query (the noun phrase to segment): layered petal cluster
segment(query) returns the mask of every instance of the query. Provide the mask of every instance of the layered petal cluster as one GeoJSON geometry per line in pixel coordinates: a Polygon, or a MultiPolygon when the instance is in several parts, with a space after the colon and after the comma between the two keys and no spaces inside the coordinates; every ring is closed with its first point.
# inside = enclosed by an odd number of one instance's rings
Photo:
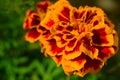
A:
{"type": "Polygon", "coordinates": [[[32,10],[27,11],[25,21],[24,19],[23,29],[27,29],[30,30],[26,33],[25,37],[26,41],[28,41],[32,43],[38,40],[43,37],[47,37],[46,38],[49,36],[47,35],[49,31],[45,28],[40,25],[40,23],[44,18],[46,14],[48,7],[49,6],[52,4],[48,1],[42,1],[44,2],[40,2],[36,4],[37,10],[36,11],[32,10]]]}
{"type": "Polygon", "coordinates": [[[85,6],[85,7],[80,6],[78,9],[72,6],[71,5],[67,0],[60,0],[55,3],[49,6],[47,2],[47,7],[43,8],[44,7],[46,3],[43,5],[42,3],[42,8],[43,10],[41,12],[41,6],[38,7],[38,11],[37,13],[33,12],[29,12],[27,13],[27,17],[25,21],[24,26],[25,29],[29,28],[33,28],[26,34],[26,40],[32,42],[39,40],[40,43],[42,48],[42,53],[43,51],[45,55],[50,57],[55,61],[58,66],[62,65],[64,72],[68,75],[72,74],[76,74],[80,76],[83,76],[88,73],[95,73],[99,71],[103,66],[108,59],[116,53],[118,46],[118,37],[116,31],[114,30],[114,26],[103,11],[100,8],[94,7],[85,6]],[[40,14],[42,13],[40,12],[44,13],[44,16],[40,14]]]}

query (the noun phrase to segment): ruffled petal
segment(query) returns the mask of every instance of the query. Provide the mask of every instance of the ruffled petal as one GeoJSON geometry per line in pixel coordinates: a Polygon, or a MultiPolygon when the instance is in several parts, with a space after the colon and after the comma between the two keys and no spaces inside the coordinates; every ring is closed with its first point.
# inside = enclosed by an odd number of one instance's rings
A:
{"type": "Polygon", "coordinates": [[[30,11],[27,11],[25,20],[23,26],[24,29],[27,29],[32,28],[40,24],[40,18],[38,14],[34,11],[32,10],[28,10],[30,11]]]}
{"type": "Polygon", "coordinates": [[[74,59],[72,60],[64,60],[62,64],[63,69],[66,74],[69,75],[72,73],[74,73],[74,71],[80,70],[84,65],[86,63],[86,59],[74,59]],[[73,65],[70,65],[71,64],[73,65]]]}
{"type": "Polygon", "coordinates": [[[80,57],[78,58],[81,59],[85,59],[86,61],[86,62],[83,67],[79,70],[78,70],[73,73],[83,77],[85,74],[90,73],[95,73],[99,71],[102,67],[104,64],[102,61],[96,59],[92,59],[88,57],[88,56],[83,53],[82,53],[80,57]]]}
{"type": "Polygon", "coordinates": [[[62,64],[62,59],[63,59],[62,55],[57,55],[51,58],[56,62],[57,66],[60,66],[61,62],[62,64]]]}
{"type": "MultiPolygon", "coordinates": [[[[45,28],[50,30],[55,24],[56,20],[55,22],[54,18],[50,17],[52,18],[50,18],[46,16],[44,20],[45,21],[41,21],[41,25],[45,27],[45,28]]],[[[50,16],[50,15],[49,14],[49,16],[50,16]]],[[[52,16],[52,15],[51,14],[51,16],[52,16]]]]}
{"type": "Polygon", "coordinates": [[[60,48],[56,45],[56,40],[54,39],[49,39],[51,40],[47,40],[46,43],[43,43],[46,49],[46,51],[44,51],[48,54],[46,55],[53,56],[62,54],[63,50],[64,52],[64,47],[60,48]]]}
{"type": "Polygon", "coordinates": [[[75,47],[77,43],[77,38],[75,38],[70,41],[69,42],[66,46],[65,49],[67,51],[72,51],[75,47]]]}
{"type": "Polygon", "coordinates": [[[48,1],[44,1],[42,2],[38,2],[36,5],[37,8],[39,12],[46,12],[48,8],[51,4],[52,3],[48,1]]]}
{"type": "Polygon", "coordinates": [[[46,38],[45,39],[47,40],[51,38],[52,34],[51,32],[42,26],[38,26],[37,28],[38,32],[42,33],[41,34],[40,39],[46,38]]]}
{"type": "Polygon", "coordinates": [[[112,34],[106,35],[101,35],[97,33],[93,33],[95,34],[92,36],[93,43],[94,45],[105,46],[112,46],[114,43],[114,38],[112,34]]]}
{"type": "Polygon", "coordinates": [[[100,59],[102,61],[106,62],[106,60],[115,54],[115,51],[113,47],[97,47],[99,50],[98,59],[100,59]]]}
{"type": "Polygon", "coordinates": [[[40,36],[41,33],[38,32],[36,28],[34,28],[32,29],[27,32],[25,37],[26,41],[28,41],[32,43],[38,40],[40,36]]]}
{"type": "Polygon", "coordinates": [[[87,45],[86,47],[84,44],[81,44],[81,48],[80,46],[81,50],[81,52],[85,52],[83,53],[87,55],[92,59],[97,58],[98,54],[99,51],[96,47],[87,45]],[[88,48],[87,46],[88,46],[90,47],[88,48]]]}
{"type": "Polygon", "coordinates": [[[113,31],[114,42],[113,46],[116,52],[118,51],[118,44],[119,40],[117,32],[114,30],[113,31]]]}
{"type": "Polygon", "coordinates": [[[78,41],[72,51],[66,51],[66,49],[63,55],[64,58],[67,59],[73,59],[81,55],[82,51],[81,53],[81,47],[80,49],[81,45],[81,41],[78,41]]]}

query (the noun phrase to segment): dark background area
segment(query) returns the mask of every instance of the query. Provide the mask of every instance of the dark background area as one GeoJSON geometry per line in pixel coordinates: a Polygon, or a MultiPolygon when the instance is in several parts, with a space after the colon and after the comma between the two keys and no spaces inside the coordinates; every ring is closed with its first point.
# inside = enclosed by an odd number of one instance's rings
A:
{"type": "MultiPolygon", "coordinates": [[[[30,43],[25,41],[24,38],[26,31],[22,29],[23,23],[25,16],[27,10],[31,9],[35,9],[35,5],[38,1],[42,1],[40,0],[0,0],[0,80],[119,80],[120,78],[120,50],[118,51],[116,55],[109,59],[103,68],[99,73],[95,74],[88,74],[84,77],[83,78],[75,75],[67,76],[64,73],[61,67],[57,67],[54,61],[50,58],[45,57],[41,52],[40,54],[40,47],[38,42],[31,44],[30,43]]],[[[70,0],[71,4],[76,7],[88,5],[89,6],[96,6],[102,8],[105,12],[109,18],[115,24],[115,28],[117,31],[120,38],[120,0],[70,0]]],[[[51,0],[52,2],[57,1],[55,0],[51,0]]]]}

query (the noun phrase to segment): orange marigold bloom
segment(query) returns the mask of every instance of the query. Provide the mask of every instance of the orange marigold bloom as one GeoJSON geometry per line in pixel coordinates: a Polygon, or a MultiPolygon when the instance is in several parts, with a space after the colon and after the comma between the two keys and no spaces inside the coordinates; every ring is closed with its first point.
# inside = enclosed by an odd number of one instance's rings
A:
{"type": "MultiPolygon", "coordinates": [[[[116,53],[116,52],[118,48],[118,37],[116,31],[114,30],[114,26],[111,22],[107,17],[106,15],[100,8],[94,7],[85,6],[85,7],[80,6],[78,9],[72,6],[71,5],[67,0],[59,0],[54,4],[48,7],[47,12],[44,18],[40,21],[40,25],[36,28],[32,28],[32,29],[36,29],[33,31],[32,31],[30,35],[34,37],[35,40],[30,40],[28,36],[27,38],[29,42],[34,41],[39,39],[35,38],[40,34],[42,34],[42,36],[43,37],[39,38],[40,43],[42,47],[42,50],[46,56],[52,57],[58,66],[61,65],[62,65],[63,68],[65,73],[68,75],[72,74],[76,74],[80,76],[83,76],[88,73],[95,73],[99,71],[104,65],[107,60],[116,53]],[[34,32],[35,30],[38,31],[38,33],[34,33],[34,32]]],[[[33,19],[32,20],[36,22],[38,22],[33,19]]]]}

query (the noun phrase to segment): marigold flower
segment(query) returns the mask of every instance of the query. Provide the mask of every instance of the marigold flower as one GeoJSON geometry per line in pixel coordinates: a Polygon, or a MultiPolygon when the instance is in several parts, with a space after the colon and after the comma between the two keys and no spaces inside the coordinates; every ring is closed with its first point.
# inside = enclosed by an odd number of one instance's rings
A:
{"type": "MultiPolygon", "coordinates": [[[[85,6],[85,7],[80,6],[78,9],[72,6],[71,5],[67,0],[60,0],[48,7],[47,12],[45,16],[40,22],[39,24],[41,24],[36,28],[31,28],[35,30],[33,31],[32,31],[30,35],[35,38],[33,39],[35,40],[30,40],[28,36],[27,39],[29,39],[30,42],[38,40],[39,33],[40,34],[42,34],[42,37],[40,38],[39,39],[42,49],[42,50],[46,56],[52,57],[58,66],[61,65],[62,65],[64,72],[68,75],[72,74],[76,74],[80,76],[83,76],[88,73],[95,73],[99,71],[104,65],[108,59],[116,53],[118,46],[118,37],[116,31],[114,30],[114,26],[111,22],[107,17],[106,15],[100,8],[94,7],[85,6]],[[36,30],[37,33],[33,32],[36,30]],[[36,37],[37,35],[37,39],[36,37]]],[[[38,22],[33,19],[33,18],[31,19],[35,21],[36,22],[38,22]]],[[[33,24],[31,25],[35,25],[37,24],[33,24]]]]}

